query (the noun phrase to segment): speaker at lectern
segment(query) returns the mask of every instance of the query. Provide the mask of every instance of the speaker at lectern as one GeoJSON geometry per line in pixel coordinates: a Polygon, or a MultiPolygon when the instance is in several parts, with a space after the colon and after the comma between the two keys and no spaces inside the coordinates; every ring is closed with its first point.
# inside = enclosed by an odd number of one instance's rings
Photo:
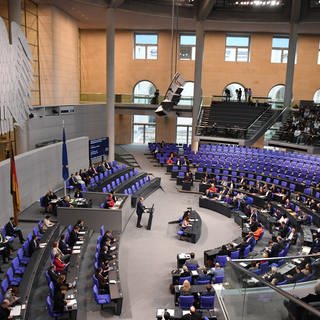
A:
{"type": "Polygon", "coordinates": [[[162,102],[155,111],[155,113],[159,116],[163,116],[167,115],[168,112],[172,111],[173,107],[179,103],[185,82],[185,80],[180,73],[176,73],[173,78],[169,87],[167,90],[164,100],[162,102]]]}

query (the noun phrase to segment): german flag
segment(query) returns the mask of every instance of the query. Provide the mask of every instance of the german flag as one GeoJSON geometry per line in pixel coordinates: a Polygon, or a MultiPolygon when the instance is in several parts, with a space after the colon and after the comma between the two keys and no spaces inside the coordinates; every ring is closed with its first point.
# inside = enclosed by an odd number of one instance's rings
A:
{"type": "Polygon", "coordinates": [[[20,199],[18,186],[18,182],[16,170],[14,155],[13,148],[11,144],[10,168],[11,186],[11,190],[10,190],[12,197],[14,214],[14,218],[16,223],[18,223],[18,215],[20,211],[20,199]]]}

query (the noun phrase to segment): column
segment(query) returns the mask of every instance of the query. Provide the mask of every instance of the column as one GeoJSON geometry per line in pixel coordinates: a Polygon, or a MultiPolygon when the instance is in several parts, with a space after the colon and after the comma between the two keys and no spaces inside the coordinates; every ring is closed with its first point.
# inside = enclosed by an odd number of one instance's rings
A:
{"type": "Polygon", "coordinates": [[[19,25],[21,25],[21,0],[8,0],[8,1],[9,21],[12,22],[14,21],[15,22],[19,25]]]}
{"type": "Polygon", "coordinates": [[[195,137],[198,115],[199,111],[202,97],[201,85],[202,81],[202,64],[203,58],[204,42],[204,38],[203,21],[196,21],[196,52],[195,61],[194,84],[194,90],[193,103],[192,120],[193,118],[192,127],[192,150],[195,151],[198,149],[198,140],[196,136],[195,137]]]}
{"type": "Polygon", "coordinates": [[[297,31],[297,27],[298,27],[297,23],[291,23],[290,26],[290,37],[289,42],[288,57],[287,61],[286,78],[285,89],[284,102],[284,106],[285,108],[289,108],[290,106],[293,94],[293,83],[294,75],[295,63],[296,49],[298,36],[297,31]]]}
{"type": "Polygon", "coordinates": [[[107,22],[106,37],[107,35],[106,44],[106,58],[107,62],[106,64],[107,68],[106,77],[106,93],[107,97],[106,114],[106,129],[107,137],[109,137],[109,155],[108,160],[113,162],[115,155],[115,129],[114,125],[115,111],[114,84],[114,51],[115,37],[114,14],[114,8],[107,8],[107,22]]]}

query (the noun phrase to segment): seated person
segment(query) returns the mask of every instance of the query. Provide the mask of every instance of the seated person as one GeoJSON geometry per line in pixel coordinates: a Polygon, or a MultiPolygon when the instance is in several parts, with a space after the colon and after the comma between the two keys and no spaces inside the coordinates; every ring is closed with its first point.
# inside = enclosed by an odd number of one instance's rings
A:
{"type": "Polygon", "coordinates": [[[76,244],[76,242],[80,240],[79,234],[78,233],[80,230],[79,226],[74,226],[72,231],[70,232],[69,237],[68,243],[71,248],[76,244]]]}
{"type": "Polygon", "coordinates": [[[184,280],[183,284],[180,289],[180,295],[191,295],[191,285],[189,281],[188,280],[184,280]]]}
{"type": "Polygon", "coordinates": [[[59,249],[58,242],[54,241],[56,242],[53,242],[53,247],[51,252],[54,257],[57,255],[55,254],[59,254],[61,261],[66,262],[68,262],[70,259],[70,254],[65,254],[59,249]]]}
{"type": "Polygon", "coordinates": [[[98,281],[99,285],[99,290],[103,293],[109,293],[108,278],[108,276],[103,275],[103,270],[100,266],[100,268],[98,268],[95,274],[96,277],[98,281]]]}
{"type": "Polygon", "coordinates": [[[114,236],[113,236],[111,231],[107,230],[104,234],[101,240],[101,243],[105,243],[106,241],[110,241],[111,243],[111,244],[116,242],[116,240],[114,236]]]}
{"type": "Polygon", "coordinates": [[[84,224],[84,220],[78,220],[75,225],[75,226],[79,227],[79,231],[83,231],[87,229],[86,228],[84,224]]]}
{"type": "Polygon", "coordinates": [[[292,245],[296,245],[298,237],[298,233],[296,229],[297,228],[292,227],[291,231],[287,237],[286,236],[286,241],[288,242],[292,245]]]}
{"type": "Polygon", "coordinates": [[[303,211],[302,212],[299,216],[298,214],[297,220],[298,220],[300,224],[307,225],[309,220],[309,218],[307,212],[303,211]]]}
{"type": "Polygon", "coordinates": [[[46,194],[44,198],[44,201],[45,211],[50,213],[51,212],[52,212],[54,207],[51,202],[51,201],[56,199],[58,198],[56,194],[54,193],[52,189],[50,189],[46,194]]]}
{"type": "Polygon", "coordinates": [[[192,182],[193,178],[193,175],[191,171],[187,171],[184,177],[183,181],[186,182],[192,182]]]}
{"type": "Polygon", "coordinates": [[[57,283],[58,275],[56,271],[55,266],[56,265],[52,264],[49,266],[48,273],[48,274],[50,278],[54,285],[58,284],[57,283]]]}
{"type": "Polygon", "coordinates": [[[286,276],[286,278],[289,284],[290,283],[295,283],[299,280],[300,280],[304,278],[304,274],[301,272],[301,268],[298,266],[296,266],[295,271],[296,272],[292,275],[290,275],[290,274],[286,276]]]}
{"type": "Polygon", "coordinates": [[[181,224],[181,228],[183,229],[187,229],[185,228],[192,226],[192,224],[190,224],[190,219],[188,215],[185,219],[184,218],[181,224]]]}
{"type": "Polygon", "coordinates": [[[254,233],[254,238],[257,242],[258,241],[260,237],[264,230],[262,226],[260,225],[254,233]]]}
{"type": "Polygon", "coordinates": [[[62,207],[66,207],[73,208],[73,204],[72,206],[70,202],[70,197],[66,195],[66,197],[65,195],[61,201],[59,201],[58,206],[62,207]]]}
{"type": "Polygon", "coordinates": [[[288,225],[284,222],[281,222],[281,224],[279,228],[279,233],[282,238],[286,238],[288,235],[290,231],[290,229],[288,225]]]}
{"type": "Polygon", "coordinates": [[[75,188],[81,188],[81,185],[76,178],[74,174],[71,174],[71,175],[68,181],[70,186],[71,186],[75,188]]]}
{"type": "MultiPolygon", "coordinates": [[[[3,298],[8,300],[10,302],[10,306],[14,306],[20,298],[18,295],[18,288],[14,286],[10,285],[5,293],[3,298]]],[[[1,316],[0,318],[1,320],[1,316]]]]}
{"type": "Polygon", "coordinates": [[[66,271],[67,266],[68,268],[69,263],[66,264],[62,262],[61,258],[58,252],[54,257],[53,264],[55,267],[56,272],[59,273],[65,273],[66,271]]]}
{"type": "Polygon", "coordinates": [[[116,255],[114,254],[109,253],[109,251],[108,246],[104,246],[101,250],[98,257],[98,264],[101,265],[102,263],[106,263],[106,262],[116,258],[116,255]]]}
{"type": "Polygon", "coordinates": [[[191,272],[189,271],[187,266],[185,265],[183,265],[182,270],[180,274],[180,277],[189,277],[191,274],[191,272]]]}
{"type": "Polygon", "coordinates": [[[80,190],[80,189],[77,188],[75,191],[74,196],[74,198],[83,198],[83,194],[80,190]]]}
{"type": "Polygon", "coordinates": [[[215,293],[211,284],[208,284],[206,287],[206,291],[201,293],[201,296],[214,296],[215,294],[215,293]]]}
{"type": "Polygon", "coordinates": [[[193,305],[192,307],[191,305],[190,309],[190,313],[183,315],[181,319],[184,320],[201,320],[202,318],[201,312],[200,314],[193,305]]]}
{"type": "Polygon", "coordinates": [[[11,260],[10,254],[13,249],[12,241],[10,242],[6,239],[3,236],[1,232],[0,233],[0,254],[2,255],[3,263],[7,263],[7,260],[11,260]]]}
{"type": "Polygon", "coordinates": [[[282,274],[278,272],[278,268],[274,266],[271,269],[271,273],[266,275],[265,280],[271,283],[272,285],[276,285],[276,284],[285,280],[284,276],[282,274]]]}
{"type": "Polygon", "coordinates": [[[198,267],[199,266],[198,262],[195,258],[195,254],[196,253],[192,252],[190,254],[190,259],[188,259],[185,263],[185,265],[189,268],[191,267],[189,266],[194,266],[198,267]]]}
{"type": "Polygon", "coordinates": [[[33,234],[32,237],[31,241],[29,243],[29,256],[31,257],[34,252],[35,252],[38,247],[39,249],[39,240],[37,236],[33,234]]]}
{"type": "Polygon", "coordinates": [[[56,313],[64,313],[65,307],[67,305],[67,301],[65,299],[65,295],[67,291],[67,289],[64,285],[63,287],[55,289],[54,291],[53,304],[53,311],[56,313]]]}
{"type": "Polygon", "coordinates": [[[215,193],[217,193],[217,189],[214,184],[213,182],[210,187],[207,189],[205,193],[208,198],[213,198],[215,193]]]}
{"type": "Polygon", "coordinates": [[[222,245],[222,246],[221,248],[217,254],[217,256],[220,256],[229,255],[229,252],[226,245],[222,245]]]}
{"type": "Polygon", "coordinates": [[[65,240],[65,234],[62,234],[60,238],[58,247],[63,254],[66,255],[71,253],[71,250],[65,240]]]}
{"type": "Polygon", "coordinates": [[[114,203],[115,204],[111,194],[108,194],[105,200],[103,207],[104,208],[106,209],[114,207],[114,203]]]}
{"type": "Polygon", "coordinates": [[[13,319],[11,318],[10,318],[10,314],[11,310],[10,307],[10,303],[8,299],[4,299],[1,304],[0,307],[0,319],[6,320],[8,319],[13,319]]]}
{"type": "Polygon", "coordinates": [[[248,235],[245,238],[247,245],[250,245],[251,249],[252,248],[255,246],[256,242],[256,240],[253,232],[251,230],[248,235]]]}
{"type": "Polygon", "coordinates": [[[247,204],[243,210],[243,212],[249,219],[251,215],[251,208],[250,204],[247,204]]]}
{"type": "Polygon", "coordinates": [[[42,227],[42,229],[44,232],[49,228],[55,225],[55,223],[54,223],[50,220],[50,216],[48,215],[47,214],[43,220],[42,227]]]}
{"type": "Polygon", "coordinates": [[[210,274],[212,275],[212,279],[214,283],[216,277],[224,277],[224,269],[220,267],[220,264],[219,263],[215,263],[215,267],[210,269],[210,274]]]}
{"type": "Polygon", "coordinates": [[[206,184],[211,184],[211,180],[207,171],[206,171],[204,176],[201,180],[201,183],[206,184]]]}
{"type": "Polygon", "coordinates": [[[204,268],[199,270],[198,272],[198,276],[197,281],[209,281],[207,280],[211,281],[211,275],[207,273],[209,272],[207,270],[204,266],[204,268]]]}
{"type": "Polygon", "coordinates": [[[5,226],[5,228],[6,236],[10,236],[10,237],[14,236],[14,237],[18,236],[20,242],[22,245],[25,240],[23,237],[23,235],[21,229],[16,226],[13,217],[11,217],[9,221],[5,226]]]}

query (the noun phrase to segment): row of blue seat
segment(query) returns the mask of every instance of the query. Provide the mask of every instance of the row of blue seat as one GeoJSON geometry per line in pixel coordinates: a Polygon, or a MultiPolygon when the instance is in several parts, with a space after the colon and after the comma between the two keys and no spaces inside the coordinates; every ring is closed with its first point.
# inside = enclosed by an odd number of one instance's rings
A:
{"type": "Polygon", "coordinates": [[[146,184],[150,183],[150,181],[151,181],[149,176],[146,176],[144,177],[138,181],[137,181],[129,187],[124,190],[124,193],[129,195],[134,194],[139,190],[146,184]]]}

